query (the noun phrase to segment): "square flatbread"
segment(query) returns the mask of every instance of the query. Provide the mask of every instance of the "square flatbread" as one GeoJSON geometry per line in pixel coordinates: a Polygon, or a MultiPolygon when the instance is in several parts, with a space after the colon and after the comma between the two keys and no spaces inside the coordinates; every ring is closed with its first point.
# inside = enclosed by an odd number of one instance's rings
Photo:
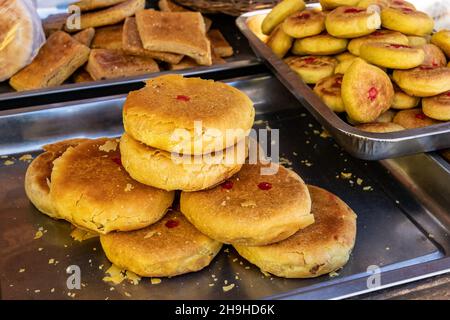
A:
{"type": "Polygon", "coordinates": [[[233,55],[233,49],[231,46],[224,37],[220,31],[220,30],[216,29],[212,29],[207,34],[209,39],[211,43],[212,48],[215,54],[221,57],[228,57],[233,55]]]}
{"type": "Polygon", "coordinates": [[[183,57],[183,55],[173,53],[153,51],[147,50],[143,48],[142,44],[137,27],[136,20],[134,17],[128,17],[124,23],[122,43],[123,50],[128,54],[148,57],[173,64],[179,63],[183,57]]]}
{"type": "Polygon", "coordinates": [[[206,36],[205,27],[201,14],[197,12],[161,12],[153,10],[141,10],[136,13],[136,20],[139,33],[144,48],[148,50],[177,53],[191,57],[200,65],[212,65],[210,43],[206,36]]]}
{"type": "Polygon", "coordinates": [[[109,26],[98,28],[96,29],[96,33],[91,46],[94,49],[99,49],[122,50],[122,42],[123,24],[109,26]]]}
{"type": "Polygon", "coordinates": [[[118,4],[127,0],[82,0],[71,4],[72,5],[78,6],[82,12],[84,11],[88,11],[109,7],[118,4]]]}
{"type": "Polygon", "coordinates": [[[50,36],[32,63],[13,76],[10,80],[10,85],[15,89],[19,91],[37,89],[55,86],[62,84],[68,78],[81,66],[86,62],[89,56],[90,49],[77,41],[72,37],[63,31],[57,31],[50,36]]]}
{"type": "Polygon", "coordinates": [[[68,19],[66,25],[66,31],[72,32],[91,27],[97,27],[116,24],[122,21],[127,17],[132,16],[139,10],[145,9],[145,0],[127,0],[111,7],[104,9],[96,11],[81,14],[79,26],[72,21],[76,19],[68,19]]]}
{"type": "Polygon", "coordinates": [[[73,34],[73,38],[84,45],[88,47],[90,47],[92,42],[95,35],[95,29],[93,28],[89,28],[79,32],[74,35],[73,34]]]}
{"type": "Polygon", "coordinates": [[[89,58],[86,69],[94,80],[101,80],[140,75],[151,73],[158,72],[159,68],[157,64],[152,58],[127,55],[119,50],[97,49],[92,49],[89,58]]]}

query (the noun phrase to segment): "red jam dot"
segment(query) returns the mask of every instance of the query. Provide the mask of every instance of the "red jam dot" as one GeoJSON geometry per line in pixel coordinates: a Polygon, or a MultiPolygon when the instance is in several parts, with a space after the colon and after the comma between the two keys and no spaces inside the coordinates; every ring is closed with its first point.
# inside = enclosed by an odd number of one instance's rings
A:
{"type": "Polygon", "coordinates": [[[119,156],[120,157],[115,157],[111,159],[113,162],[114,162],[118,165],[122,166],[121,157],[119,156]]]}
{"type": "Polygon", "coordinates": [[[179,225],[179,221],[177,220],[169,219],[165,224],[166,227],[170,229],[170,228],[174,228],[178,226],[179,225]]]}
{"type": "Polygon", "coordinates": [[[231,181],[224,181],[226,182],[222,183],[222,185],[221,185],[223,189],[229,190],[233,188],[234,183],[231,181]]]}
{"type": "Polygon", "coordinates": [[[182,95],[178,95],[176,98],[177,100],[186,102],[190,101],[190,97],[188,96],[182,95]]]}
{"type": "Polygon", "coordinates": [[[397,48],[411,48],[410,46],[397,44],[389,44],[388,47],[397,48]]]}
{"type": "Polygon", "coordinates": [[[318,59],[314,57],[308,57],[302,60],[305,61],[307,63],[312,63],[316,61],[318,59]]]}
{"type": "Polygon", "coordinates": [[[306,19],[310,18],[310,14],[309,13],[306,13],[299,15],[299,18],[302,19],[306,19]]]}
{"type": "Polygon", "coordinates": [[[349,8],[345,10],[344,9],[344,13],[357,13],[365,11],[364,9],[353,8],[349,8]]]}
{"type": "Polygon", "coordinates": [[[270,190],[272,188],[272,184],[268,182],[262,182],[258,184],[258,188],[262,190],[270,190]]]}
{"type": "Polygon", "coordinates": [[[426,118],[426,117],[423,113],[419,113],[415,115],[416,118],[421,120],[425,120],[426,118]]]}
{"type": "Polygon", "coordinates": [[[368,92],[368,97],[370,101],[374,101],[377,97],[378,93],[378,90],[374,87],[372,87],[368,92]]]}

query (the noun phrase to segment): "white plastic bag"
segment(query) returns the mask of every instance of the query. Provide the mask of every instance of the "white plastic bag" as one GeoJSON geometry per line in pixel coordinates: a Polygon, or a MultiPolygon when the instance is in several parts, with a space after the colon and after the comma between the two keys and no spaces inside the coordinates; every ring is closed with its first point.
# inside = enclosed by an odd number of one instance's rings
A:
{"type": "Polygon", "coordinates": [[[32,0],[0,0],[0,81],[4,81],[12,76],[32,61],[45,41],[45,37],[41,21],[37,13],[36,9],[32,0]]]}

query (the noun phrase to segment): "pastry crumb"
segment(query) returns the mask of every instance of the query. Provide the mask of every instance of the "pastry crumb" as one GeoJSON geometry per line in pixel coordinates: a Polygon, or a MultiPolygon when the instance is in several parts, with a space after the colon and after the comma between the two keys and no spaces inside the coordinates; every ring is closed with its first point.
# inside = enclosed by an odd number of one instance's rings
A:
{"type": "Polygon", "coordinates": [[[55,259],[51,258],[48,260],[48,264],[54,264],[55,263],[55,259]]]}
{"type": "Polygon", "coordinates": [[[335,271],[333,271],[329,273],[329,277],[331,277],[331,278],[339,276],[339,273],[335,271]]]}
{"type": "Polygon", "coordinates": [[[151,278],[151,284],[156,285],[161,283],[163,281],[159,278],[151,278]]]}
{"type": "Polygon", "coordinates": [[[331,136],[328,131],[324,130],[323,130],[320,135],[320,137],[325,139],[326,138],[332,137],[331,136]]]}
{"type": "Polygon", "coordinates": [[[114,151],[116,150],[118,145],[117,141],[113,140],[107,140],[103,145],[99,146],[99,150],[102,151],[107,152],[114,151]]]}
{"type": "Polygon", "coordinates": [[[9,160],[5,160],[7,161],[4,161],[4,165],[7,166],[13,165],[14,163],[14,161],[9,160]]]}
{"type": "Polygon", "coordinates": [[[26,271],[26,269],[25,268],[21,268],[20,270],[19,268],[19,273],[22,273],[26,271]]]}
{"type": "Polygon", "coordinates": [[[341,171],[340,176],[342,179],[350,179],[352,177],[352,173],[342,172],[341,171]]]}
{"type": "Polygon", "coordinates": [[[98,236],[98,234],[88,231],[79,228],[75,228],[70,234],[71,237],[76,241],[82,242],[83,241],[88,239],[93,238],[98,236]]]}
{"type": "Polygon", "coordinates": [[[235,287],[235,285],[233,282],[232,284],[225,286],[222,287],[223,291],[226,292],[230,291],[231,290],[235,287]]]}
{"type": "Polygon", "coordinates": [[[356,178],[358,179],[356,181],[357,185],[361,185],[363,182],[364,181],[360,178],[356,178]]]}
{"type": "Polygon", "coordinates": [[[365,186],[364,188],[363,186],[363,191],[373,191],[373,188],[370,186],[365,186]]]}
{"type": "Polygon", "coordinates": [[[38,230],[35,234],[34,238],[35,240],[41,238],[43,235],[44,234],[42,230],[38,230]]]}
{"type": "Polygon", "coordinates": [[[130,297],[131,297],[131,294],[128,292],[124,292],[125,296],[130,297]]]}
{"type": "Polygon", "coordinates": [[[134,186],[132,184],[128,183],[127,183],[125,188],[124,190],[125,192],[129,192],[134,189],[134,186]]]}
{"type": "Polygon", "coordinates": [[[22,155],[19,159],[19,161],[22,161],[27,162],[32,160],[33,158],[31,154],[24,154],[26,155],[22,155]]]}

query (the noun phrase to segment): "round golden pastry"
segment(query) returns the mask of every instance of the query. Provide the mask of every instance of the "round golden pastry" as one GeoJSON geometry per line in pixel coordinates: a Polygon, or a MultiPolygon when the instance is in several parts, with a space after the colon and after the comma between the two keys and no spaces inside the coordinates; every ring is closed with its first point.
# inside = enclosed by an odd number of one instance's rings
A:
{"type": "Polygon", "coordinates": [[[407,36],[408,40],[408,44],[413,47],[420,47],[428,43],[426,37],[414,36],[407,36]]]}
{"type": "Polygon", "coordinates": [[[194,226],[207,236],[224,243],[247,245],[265,245],[286,239],[300,229],[309,225],[314,222],[314,217],[310,214],[311,208],[311,202],[307,187],[299,176],[290,170],[278,165],[245,164],[237,174],[222,184],[212,189],[195,192],[182,192],[180,201],[181,211],[194,226]],[[268,170],[268,174],[262,175],[262,170],[268,170]]]}
{"type": "Polygon", "coordinates": [[[247,136],[253,124],[255,112],[252,101],[242,92],[224,83],[196,78],[185,78],[180,75],[165,75],[148,80],[145,87],[137,91],[133,91],[128,95],[123,108],[123,119],[125,131],[136,140],[158,149],[185,154],[205,154],[232,146],[247,136]]]}
{"type": "Polygon", "coordinates": [[[422,109],[424,114],[429,117],[436,120],[445,121],[450,121],[450,91],[444,93],[437,96],[422,99],[422,109]]]}
{"type": "Polygon", "coordinates": [[[429,34],[433,31],[434,23],[433,19],[423,12],[417,11],[413,9],[406,7],[391,7],[381,10],[381,16],[382,26],[387,29],[391,30],[398,31],[407,35],[424,36],[429,34]]]}
{"type": "Polygon", "coordinates": [[[103,234],[113,231],[130,231],[145,227],[159,220],[165,213],[168,207],[172,204],[174,197],[174,192],[168,192],[144,185],[132,179],[121,165],[118,139],[101,138],[80,143],[76,146],[68,148],[63,155],[54,161],[51,175],[50,196],[58,215],[64,219],[81,228],[103,234]]]}
{"type": "Polygon", "coordinates": [[[266,44],[273,52],[278,58],[283,58],[290,49],[292,45],[294,39],[290,36],[285,33],[281,27],[277,27],[271,34],[268,39],[266,44]]]}
{"type": "Polygon", "coordinates": [[[312,212],[315,217],[315,223],[299,231],[284,241],[265,246],[253,246],[233,245],[240,255],[264,271],[280,277],[291,278],[311,278],[332,272],[344,266],[349,258],[355,242],[356,232],[356,214],[340,199],[335,195],[321,188],[313,186],[308,186],[312,201],[312,212]]]}
{"type": "Polygon", "coordinates": [[[147,185],[157,188],[169,191],[173,190],[196,191],[212,187],[227,179],[240,170],[245,161],[247,153],[245,140],[243,140],[236,145],[215,153],[195,156],[189,155],[178,155],[150,147],[134,139],[129,135],[124,133],[120,141],[120,150],[122,163],[125,169],[133,179],[147,185]]]}
{"type": "Polygon", "coordinates": [[[221,248],[222,244],[205,236],[194,227],[180,212],[170,210],[161,220],[150,226],[139,230],[128,232],[115,232],[100,236],[101,245],[108,259],[119,268],[131,271],[142,277],[170,277],[188,273],[198,271],[209,265],[221,248]]]}
{"type": "Polygon", "coordinates": [[[284,60],[286,64],[302,78],[305,83],[310,84],[315,84],[320,80],[333,74],[335,68],[337,64],[337,60],[331,57],[319,56],[305,56],[301,57],[297,56],[292,56],[285,59],[284,60]]]}
{"type": "Polygon", "coordinates": [[[343,76],[342,74],[336,74],[322,79],[316,84],[314,88],[314,92],[319,96],[328,107],[335,112],[345,112],[345,107],[341,97],[341,87],[343,76]]]}
{"type": "Polygon", "coordinates": [[[415,107],[419,104],[420,100],[420,98],[413,96],[410,95],[401,90],[395,83],[394,86],[394,98],[391,107],[393,109],[410,109],[415,107]]]}
{"type": "Polygon", "coordinates": [[[327,32],[333,36],[341,38],[351,38],[360,37],[371,33],[380,28],[381,22],[379,13],[377,11],[356,7],[342,6],[344,7],[339,7],[330,12],[326,17],[325,23],[327,32]]]}
{"type": "Polygon", "coordinates": [[[434,96],[450,90],[450,69],[447,67],[422,66],[409,70],[394,70],[392,77],[396,84],[404,91],[408,94],[419,97],[425,97],[434,96]]]}
{"type": "Polygon", "coordinates": [[[396,123],[388,122],[375,122],[373,123],[369,123],[357,125],[356,128],[361,129],[359,130],[375,133],[384,133],[395,132],[404,130],[406,129],[396,123]]]}
{"type": "Polygon", "coordinates": [[[361,0],[355,5],[358,7],[364,8],[366,9],[371,6],[376,5],[381,8],[381,9],[389,6],[389,0],[361,0]]]}
{"type": "Polygon", "coordinates": [[[323,10],[331,10],[341,6],[356,6],[359,1],[360,0],[320,0],[320,4],[323,10]]]}
{"type": "Polygon", "coordinates": [[[360,56],[360,49],[361,45],[368,43],[379,42],[395,44],[405,45],[409,44],[408,38],[404,35],[399,32],[387,30],[377,30],[369,35],[362,37],[356,38],[351,40],[348,45],[348,49],[353,55],[360,56]]]}
{"type": "Polygon", "coordinates": [[[271,34],[274,29],[280,24],[289,16],[298,11],[304,10],[306,6],[303,0],[283,0],[276,5],[269,13],[264,19],[262,23],[262,32],[267,35],[271,34]]]}
{"type": "Polygon", "coordinates": [[[325,14],[318,10],[306,10],[295,13],[287,18],[282,24],[282,28],[285,33],[294,38],[302,38],[317,35],[321,33],[325,28],[325,14]]]}
{"type": "Polygon", "coordinates": [[[431,43],[432,43],[439,47],[446,55],[450,60],[450,30],[446,29],[437,32],[432,35],[431,39],[431,43]]]}
{"type": "Polygon", "coordinates": [[[351,119],[361,123],[367,123],[372,122],[384,112],[388,110],[392,103],[394,95],[394,90],[391,81],[386,73],[377,67],[369,64],[358,57],[349,68],[343,78],[341,92],[346,111],[351,119]]]}
{"type": "Polygon", "coordinates": [[[419,107],[414,109],[402,110],[397,113],[393,120],[393,122],[405,128],[406,129],[410,129],[419,128],[441,123],[441,122],[430,118],[425,115],[419,107]]]}
{"type": "Polygon", "coordinates": [[[420,47],[424,52],[426,54],[423,62],[422,65],[427,66],[439,67],[441,66],[445,67],[447,65],[447,61],[445,56],[441,49],[435,45],[433,44],[426,44],[420,47]]]}
{"type": "Polygon", "coordinates": [[[394,44],[378,42],[363,43],[360,48],[360,57],[370,63],[383,67],[394,69],[409,69],[414,68],[422,64],[425,58],[425,52],[420,48],[407,46],[407,45],[394,44]]]}
{"type": "Polygon", "coordinates": [[[318,35],[295,40],[292,50],[292,53],[296,55],[332,55],[340,53],[345,51],[347,47],[348,40],[334,37],[326,33],[318,35]]]}
{"type": "Polygon", "coordinates": [[[55,219],[63,219],[56,212],[50,197],[51,174],[53,166],[53,161],[60,157],[69,147],[74,146],[82,142],[87,141],[87,139],[69,139],[46,145],[42,147],[44,151],[31,162],[26,171],[24,184],[27,197],[39,211],[55,219]]]}

